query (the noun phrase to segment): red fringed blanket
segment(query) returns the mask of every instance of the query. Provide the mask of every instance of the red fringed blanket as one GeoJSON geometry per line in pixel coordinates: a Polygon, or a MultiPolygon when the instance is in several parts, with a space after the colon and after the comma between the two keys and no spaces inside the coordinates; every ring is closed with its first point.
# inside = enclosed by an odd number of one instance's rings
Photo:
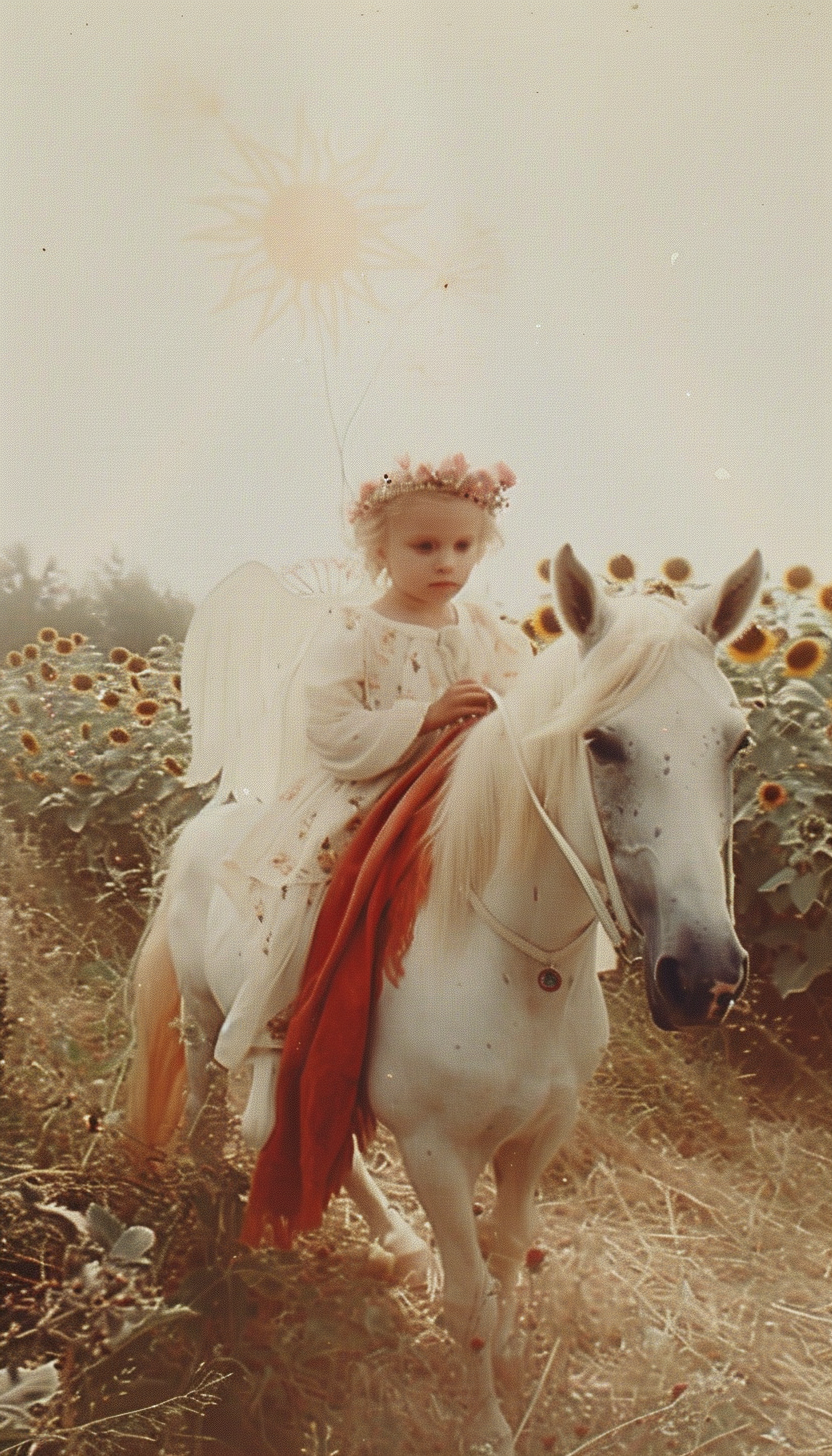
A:
{"type": "Polygon", "coordinates": [[[289,1024],[277,1082],[277,1124],[257,1160],[241,1236],[243,1242],[256,1246],[264,1237],[287,1248],[296,1232],[318,1227],[331,1197],[340,1190],[352,1163],[353,1133],[363,1151],[375,1132],[375,1121],[366,1096],[365,1061],[372,1011],[381,987],[382,968],[395,984],[403,974],[402,959],[410,944],[416,914],[427,892],[430,874],[429,842],[426,836],[465,724],[450,728],[377,802],[340,859],[320,911],[297,1001],[289,1024]]]}

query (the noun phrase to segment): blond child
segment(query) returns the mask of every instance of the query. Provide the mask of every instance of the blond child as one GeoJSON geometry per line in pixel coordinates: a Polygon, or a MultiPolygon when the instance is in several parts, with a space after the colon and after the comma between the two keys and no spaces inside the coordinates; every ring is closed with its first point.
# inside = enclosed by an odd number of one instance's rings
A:
{"type": "Polygon", "coordinates": [[[246,930],[241,949],[237,932],[235,953],[242,958],[241,987],[222,1025],[213,1055],[223,1065],[236,1068],[250,1052],[271,1050],[297,992],[320,905],[339,855],[370,807],[449,723],[482,717],[494,705],[487,688],[502,694],[532,651],[524,635],[478,604],[455,600],[488,548],[502,543],[494,521],[515,478],[506,466],[473,471],[459,454],[435,468],[401,459],[396,470],[364,485],[349,518],[368,571],[382,593],[369,606],[338,606],[334,622],[311,649],[304,670],[307,737],[314,767],[280,794],[223,864],[221,883],[242,916],[246,930]]]}

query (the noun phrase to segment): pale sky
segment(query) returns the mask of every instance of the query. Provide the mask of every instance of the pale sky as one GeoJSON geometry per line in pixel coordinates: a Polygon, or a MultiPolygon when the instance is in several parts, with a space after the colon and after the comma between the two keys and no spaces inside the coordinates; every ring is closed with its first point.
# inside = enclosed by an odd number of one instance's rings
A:
{"type": "Polygon", "coordinates": [[[3,3],[3,421],[0,547],[20,538],[80,576],[115,545],[156,582],[197,598],[245,559],[281,564],[341,552],[339,439],[352,488],[407,450],[417,460],[463,450],[475,464],[505,459],[519,475],[502,554],[480,569],[480,583],[514,611],[535,602],[534,562],[568,539],[594,571],[623,549],[649,574],[670,554],[688,555],[703,581],[727,571],[759,544],[773,575],[797,560],[832,580],[830,217],[832,4],[744,0],[560,0],[524,5],[492,0],[150,0],[35,0],[3,3]],[[219,307],[249,246],[266,291],[219,307]],[[251,217],[254,239],[221,245],[188,235],[251,217]],[[343,303],[362,272],[375,298],[343,303]],[[321,316],[330,299],[340,321],[337,348],[321,316]],[[278,316],[255,334],[270,298],[278,316]]]}

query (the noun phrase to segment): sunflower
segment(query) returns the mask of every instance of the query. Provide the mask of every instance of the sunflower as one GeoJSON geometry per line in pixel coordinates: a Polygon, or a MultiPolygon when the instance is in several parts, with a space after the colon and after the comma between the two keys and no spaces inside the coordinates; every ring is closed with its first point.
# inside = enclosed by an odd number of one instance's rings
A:
{"type": "Polygon", "coordinates": [[[90,691],[95,687],[94,679],[87,673],[80,672],[73,675],[70,682],[71,689],[79,693],[85,693],[90,691]]]}
{"type": "Polygon", "coordinates": [[[70,782],[77,787],[86,788],[91,787],[95,782],[95,777],[84,771],[76,771],[71,775],[70,782]]]}
{"type": "Polygon", "coordinates": [[[31,755],[35,756],[39,755],[41,751],[41,747],[38,740],[34,734],[27,730],[19,735],[20,741],[25,751],[31,755]]]}
{"type": "Polygon", "coordinates": [[[147,722],[154,718],[159,709],[160,705],[157,701],[151,698],[146,698],[138,702],[133,709],[134,714],[141,719],[147,722]]]}
{"type": "Polygon", "coordinates": [[[29,775],[29,780],[37,785],[42,785],[48,782],[48,776],[39,770],[33,770],[29,775]]]}
{"type": "Polygon", "coordinates": [[[249,296],[262,295],[263,305],[256,333],[261,332],[293,307],[303,329],[308,315],[325,327],[336,348],[342,319],[348,318],[351,299],[376,308],[380,306],[368,282],[373,271],[418,267],[417,260],[387,236],[388,226],[411,215],[413,208],[390,201],[388,186],[372,181],[372,153],[340,164],[309,129],[301,112],[298,116],[294,154],[281,155],[228,128],[231,139],[249,174],[233,181],[235,191],[203,200],[224,215],[224,221],[191,236],[221,246],[221,259],[233,261],[234,271],[221,307],[227,307],[249,296]]]}
{"type": "Polygon", "coordinates": [[[544,603],[531,614],[529,620],[536,638],[541,641],[546,642],[553,641],[562,634],[563,630],[554,609],[550,603],[544,603]]]}
{"type": "Polygon", "coordinates": [[[171,756],[166,756],[163,760],[163,768],[169,774],[177,777],[184,774],[184,769],[177,759],[171,756]]]}
{"type": "Polygon", "coordinates": [[[85,635],[79,632],[72,632],[71,637],[73,644],[77,647],[86,643],[88,639],[85,635]]]}
{"type": "Polygon", "coordinates": [[[38,659],[40,655],[40,647],[35,643],[27,643],[23,649],[23,657],[31,662],[38,659]]]}
{"type": "Polygon", "coordinates": [[[129,731],[122,727],[116,726],[109,730],[107,737],[110,742],[117,746],[126,746],[131,740],[131,735],[129,731]]]}
{"type": "Polygon", "coordinates": [[[819,589],[817,596],[817,603],[826,611],[832,613],[832,581],[819,589]]]}
{"type": "Polygon", "coordinates": [[[748,663],[761,661],[772,655],[778,645],[776,634],[768,629],[760,626],[756,623],[751,623],[740,635],[729,642],[725,649],[728,656],[738,663],[748,663]]]}
{"type": "Polygon", "coordinates": [[[677,556],[668,559],[661,567],[661,573],[667,580],[677,585],[682,584],[690,580],[693,574],[693,569],[691,564],[685,557],[677,556]]]}
{"type": "Polygon", "coordinates": [[[759,787],[757,793],[758,804],[763,811],[772,811],[786,803],[789,797],[787,790],[780,783],[773,781],[765,781],[759,787]]]}
{"type": "Polygon", "coordinates": [[[179,672],[175,672],[170,675],[170,682],[174,690],[177,694],[181,694],[181,676],[179,672]]]}
{"type": "Polygon", "coordinates": [[[138,654],[133,654],[126,663],[127,670],[131,673],[136,674],[145,671],[148,666],[147,660],[142,656],[138,654]]]}
{"type": "Polygon", "coordinates": [[[54,643],[55,651],[61,655],[70,655],[75,649],[75,645],[71,638],[63,637],[58,637],[54,643]]]}
{"type": "Polygon", "coordinates": [[[85,741],[89,741],[92,731],[92,727],[90,723],[85,721],[80,724],[80,732],[81,738],[85,741]]]}
{"type": "Polygon", "coordinates": [[[801,592],[810,586],[814,579],[811,569],[805,565],[796,565],[787,569],[783,577],[783,582],[786,589],[792,592],[801,592]]]}
{"type": "Polygon", "coordinates": [[[16,716],[21,714],[21,709],[18,701],[15,697],[11,697],[6,700],[6,707],[11,714],[16,716]]]}
{"type": "Polygon", "coordinates": [[[607,564],[607,575],[615,581],[623,583],[633,581],[636,575],[636,566],[632,558],[624,553],[619,553],[610,558],[607,564]]]}
{"type": "Polygon", "coordinates": [[[827,649],[817,638],[807,637],[793,642],[784,654],[785,672],[787,676],[794,677],[808,678],[814,675],[822,665],[827,655],[827,649]]]}
{"type": "Polygon", "coordinates": [[[109,653],[109,661],[118,666],[125,664],[130,658],[132,654],[125,648],[118,646],[114,646],[109,653]]]}
{"type": "Polygon", "coordinates": [[[56,629],[49,627],[44,627],[39,630],[38,635],[38,641],[43,644],[48,645],[55,643],[58,637],[56,629]]]}
{"type": "Polygon", "coordinates": [[[15,668],[21,666],[23,662],[23,656],[18,650],[10,650],[7,654],[5,659],[7,666],[15,668]]]}
{"type": "Polygon", "coordinates": [[[102,694],[98,699],[99,705],[104,711],[110,711],[119,705],[121,698],[121,694],[111,688],[102,694]]]}

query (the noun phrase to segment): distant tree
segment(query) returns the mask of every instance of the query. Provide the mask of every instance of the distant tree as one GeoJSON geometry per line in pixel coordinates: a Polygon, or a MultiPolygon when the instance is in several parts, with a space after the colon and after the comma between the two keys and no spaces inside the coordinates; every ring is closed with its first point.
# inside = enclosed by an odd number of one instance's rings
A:
{"type": "Polygon", "coordinates": [[[117,549],[91,574],[80,591],[72,587],[52,556],[39,575],[33,570],[31,552],[24,543],[17,542],[0,554],[0,655],[34,640],[42,626],[53,626],[62,636],[80,631],[105,651],[118,644],[144,654],[163,633],[178,641],[183,639],[194,608],[186,597],[153,586],[145,570],[128,570],[117,549]]]}
{"type": "Polygon", "coordinates": [[[193,613],[193,605],[187,597],[174,593],[167,587],[161,591],[152,585],[146,571],[139,569],[128,570],[119,552],[114,547],[109,558],[89,579],[94,613],[99,625],[95,641],[104,651],[117,644],[145,653],[163,633],[176,641],[182,641],[193,613]]]}

